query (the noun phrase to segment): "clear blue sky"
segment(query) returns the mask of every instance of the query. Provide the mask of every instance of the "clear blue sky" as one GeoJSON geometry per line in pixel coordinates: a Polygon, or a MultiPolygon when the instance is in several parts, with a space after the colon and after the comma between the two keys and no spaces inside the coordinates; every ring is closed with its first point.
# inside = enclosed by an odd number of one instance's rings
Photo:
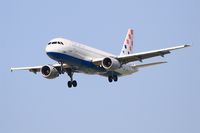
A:
{"type": "Polygon", "coordinates": [[[153,0],[149,1],[141,0],[127,0],[111,1],[103,0],[99,1],[89,0],[75,0],[71,1],[65,0],[46,1],[36,0],[32,1],[22,0],[6,0],[0,2],[0,14],[1,18],[0,31],[0,57],[1,61],[0,78],[0,133],[66,133],[133,133],[200,133],[200,64],[199,60],[200,54],[200,0],[153,0]],[[44,51],[48,41],[55,37],[63,37],[89,45],[119,55],[124,37],[129,27],[135,29],[135,39],[134,46],[135,52],[140,52],[173,46],[185,43],[191,43],[193,47],[176,51],[164,58],[159,57],[147,60],[143,62],[159,61],[167,60],[167,64],[144,69],[137,73],[127,77],[120,78],[118,83],[112,84],[108,83],[106,78],[95,76],[89,76],[81,74],[75,74],[75,78],[79,83],[78,87],[74,89],[68,89],[67,85],[68,75],[63,75],[54,80],[48,80],[43,78],[40,74],[36,75],[25,71],[10,73],[10,67],[15,66],[29,66],[56,63],[47,57],[44,51]]]}

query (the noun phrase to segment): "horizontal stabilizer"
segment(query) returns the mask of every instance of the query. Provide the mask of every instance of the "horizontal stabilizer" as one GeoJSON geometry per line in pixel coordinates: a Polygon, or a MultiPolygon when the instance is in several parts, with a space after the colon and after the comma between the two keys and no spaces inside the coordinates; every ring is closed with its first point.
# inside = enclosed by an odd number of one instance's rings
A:
{"type": "Polygon", "coordinates": [[[160,64],[167,63],[166,61],[161,61],[163,62],[156,62],[144,64],[133,65],[134,68],[142,68],[151,66],[160,64]]]}

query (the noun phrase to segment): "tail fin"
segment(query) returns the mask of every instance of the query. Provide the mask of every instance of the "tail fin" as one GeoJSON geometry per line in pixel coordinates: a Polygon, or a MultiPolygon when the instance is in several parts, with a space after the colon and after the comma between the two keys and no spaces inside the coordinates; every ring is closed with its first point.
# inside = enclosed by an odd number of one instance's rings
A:
{"type": "Polygon", "coordinates": [[[134,33],[133,29],[128,29],[128,31],[125,39],[123,45],[120,55],[127,55],[132,53],[133,51],[133,38],[134,36],[133,31],[134,33]]]}

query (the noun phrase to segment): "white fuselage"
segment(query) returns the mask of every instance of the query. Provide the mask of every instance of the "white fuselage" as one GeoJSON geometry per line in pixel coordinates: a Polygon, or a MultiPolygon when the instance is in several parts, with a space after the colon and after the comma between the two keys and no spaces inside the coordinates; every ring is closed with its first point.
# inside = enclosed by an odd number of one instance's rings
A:
{"type": "Polygon", "coordinates": [[[82,44],[65,39],[61,38],[57,38],[52,40],[51,40],[49,44],[47,45],[46,50],[47,55],[54,60],[58,62],[62,62],[78,70],[83,73],[90,74],[98,74],[103,76],[107,76],[112,74],[113,73],[116,75],[121,76],[128,75],[133,73],[137,71],[137,69],[128,64],[126,64],[122,65],[119,69],[113,71],[109,71],[100,65],[100,66],[95,65],[92,61],[96,59],[102,59],[108,57],[110,57],[115,58],[116,56],[112,54],[93,48],[87,46],[82,44]]]}

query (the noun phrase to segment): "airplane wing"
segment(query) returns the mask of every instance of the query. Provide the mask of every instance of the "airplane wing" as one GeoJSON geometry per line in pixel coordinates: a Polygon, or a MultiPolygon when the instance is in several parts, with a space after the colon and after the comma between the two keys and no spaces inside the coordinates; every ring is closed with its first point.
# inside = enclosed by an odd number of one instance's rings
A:
{"type": "Polygon", "coordinates": [[[41,66],[35,66],[31,67],[23,67],[11,68],[11,72],[18,70],[30,70],[28,71],[32,72],[36,74],[36,73],[41,71],[39,70],[43,67],[41,66]]]}
{"type": "MultiPolygon", "coordinates": [[[[41,72],[40,71],[43,66],[35,66],[31,67],[21,67],[11,68],[11,73],[12,71],[21,70],[27,70],[36,74],[37,72],[41,72]]],[[[61,64],[53,64],[52,66],[58,69],[59,70],[61,66],[61,64]]],[[[70,68],[72,68],[66,64],[63,64],[63,66],[65,69],[70,68]]],[[[77,71],[75,70],[74,70],[75,72],[77,71]]]]}
{"type": "Polygon", "coordinates": [[[172,47],[163,49],[150,51],[146,52],[137,53],[123,56],[118,56],[116,59],[120,61],[123,64],[125,64],[129,62],[138,61],[142,62],[143,59],[152,58],[150,57],[160,56],[164,57],[165,54],[169,54],[170,52],[174,50],[183,48],[191,46],[189,45],[179,45],[181,46],[172,47]]]}

